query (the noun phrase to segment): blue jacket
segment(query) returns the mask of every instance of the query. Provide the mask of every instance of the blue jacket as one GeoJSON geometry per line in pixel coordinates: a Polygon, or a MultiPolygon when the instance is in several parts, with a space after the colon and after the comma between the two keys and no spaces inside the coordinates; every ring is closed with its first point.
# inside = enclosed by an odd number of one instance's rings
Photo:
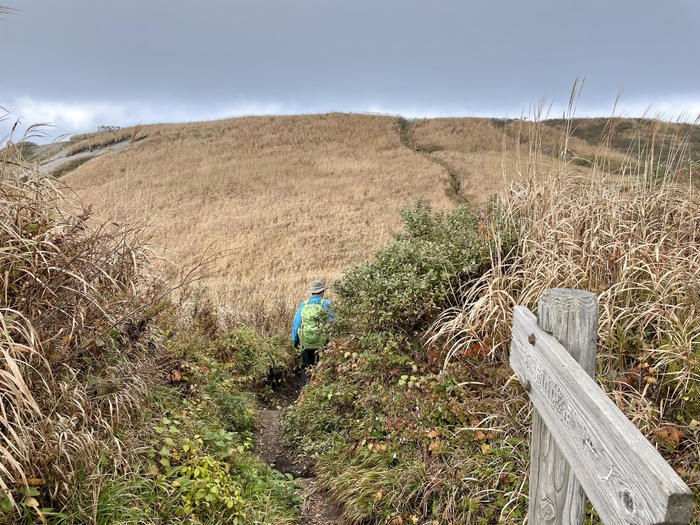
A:
{"type": "MultiPolygon", "coordinates": [[[[295,345],[299,343],[298,331],[301,325],[302,318],[301,313],[302,309],[307,301],[303,301],[298,309],[294,318],[292,334],[292,340],[295,345]]],[[[320,296],[313,296],[308,300],[310,304],[316,304],[322,301],[322,309],[329,311],[329,319],[332,323],[335,319],[331,309],[331,304],[330,300],[324,299],[320,296]]]]}

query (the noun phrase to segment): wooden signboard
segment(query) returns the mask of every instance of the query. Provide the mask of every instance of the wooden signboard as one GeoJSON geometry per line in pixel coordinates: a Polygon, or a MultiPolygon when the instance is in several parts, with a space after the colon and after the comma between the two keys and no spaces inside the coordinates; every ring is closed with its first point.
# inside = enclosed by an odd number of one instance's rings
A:
{"type": "MultiPolygon", "coordinates": [[[[527,308],[516,306],[514,310],[510,363],[519,380],[525,387],[538,414],[576,479],[605,524],[686,524],[690,521],[694,499],[693,493],[664,459],[600,388],[589,374],[552,335],[538,326],[537,318],[527,308]]],[[[534,525],[545,523],[575,523],[582,519],[581,489],[572,486],[564,489],[564,500],[558,501],[544,498],[545,510],[529,517],[529,524],[534,525]],[[572,511],[565,502],[570,500],[577,501],[572,511]]],[[[563,469],[557,468],[546,482],[555,485],[566,481],[563,469]]],[[[542,471],[542,460],[531,458],[536,462],[542,471]]],[[[538,483],[531,476],[531,500],[533,485],[538,483]]],[[[546,453],[540,446],[537,453],[546,453]]],[[[539,438],[533,430],[533,440],[539,438]]],[[[562,294],[573,291],[557,290],[562,294]]]]}

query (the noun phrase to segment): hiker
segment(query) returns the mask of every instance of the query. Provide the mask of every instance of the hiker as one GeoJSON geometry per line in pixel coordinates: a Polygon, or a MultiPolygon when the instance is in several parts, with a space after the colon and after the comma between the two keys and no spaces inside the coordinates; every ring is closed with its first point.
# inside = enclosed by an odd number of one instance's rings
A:
{"type": "Polygon", "coordinates": [[[309,292],[312,296],[306,301],[302,302],[296,313],[293,324],[292,339],[295,349],[301,346],[302,354],[301,388],[303,388],[309,378],[308,367],[318,362],[318,353],[328,342],[327,332],[330,325],[334,322],[334,318],[329,300],[322,298],[327,288],[323,282],[316,280],[311,283],[309,292]]]}

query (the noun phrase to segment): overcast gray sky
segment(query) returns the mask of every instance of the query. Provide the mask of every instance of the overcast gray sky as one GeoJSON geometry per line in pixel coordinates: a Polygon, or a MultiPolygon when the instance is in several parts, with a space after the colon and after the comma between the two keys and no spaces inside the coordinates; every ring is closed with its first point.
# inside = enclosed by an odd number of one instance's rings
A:
{"type": "MultiPolygon", "coordinates": [[[[579,115],[609,115],[618,90],[623,88],[621,111],[630,115],[642,114],[648,105],[670,117],[684,111],[694,118],[700,111],[700,0],[492,0],[479,2],[450,0],[206,0],[191,3],[178,0],[0,0],[19,11],[0,20],[0,104],[25,122],[54,122],[53,134],[92,130],[98,124],[128,124],[212,119],[247,114],[278,114],[338,111],[373,111],[412,116],[477,115],[518,116],[543,96],[554,103],[554,116],[559,116],[575,77],[587,77],[579,109],[579,115]]],[[[0,123],[0,138],[7,126],[0,123]]]]}

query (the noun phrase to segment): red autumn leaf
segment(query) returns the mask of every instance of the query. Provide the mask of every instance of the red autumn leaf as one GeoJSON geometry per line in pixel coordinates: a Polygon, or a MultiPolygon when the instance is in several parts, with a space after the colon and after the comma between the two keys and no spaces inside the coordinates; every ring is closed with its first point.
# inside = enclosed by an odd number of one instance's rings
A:
{"type": "Polygon", "coordinates": [[[676,427],[669,424],[668,426],[656,429],[653,432],[657,437],[671,441],[677,444],[685,437],[683,433],[676,427]]]}

